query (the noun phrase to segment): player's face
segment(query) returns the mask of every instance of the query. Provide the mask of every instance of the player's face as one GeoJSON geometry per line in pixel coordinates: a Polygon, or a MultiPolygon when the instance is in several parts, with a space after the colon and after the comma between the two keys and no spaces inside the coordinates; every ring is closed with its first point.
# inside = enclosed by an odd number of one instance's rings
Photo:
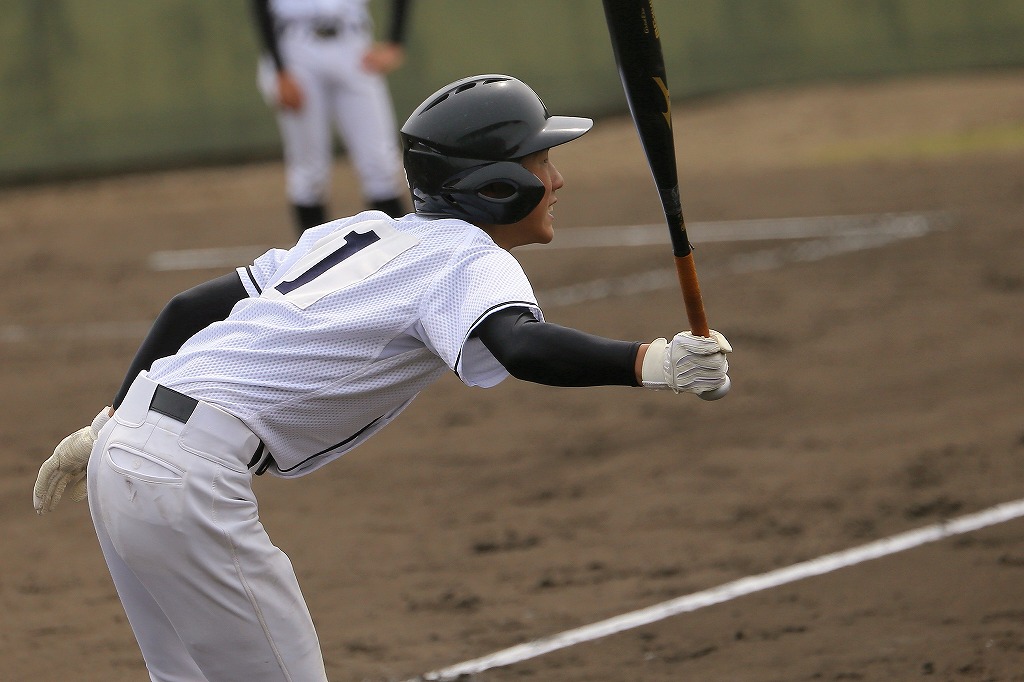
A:
{"type": "Polygon", "coordinates": [[[558,201],[554,193],[564,185],[564,179],[549,159],[549,150],[543,150],[522,158],[521,164],[539,178],[544,185],[545,193],[539,204],[523,219],[515,224],[518,246],[534,243],[547,244],[553,239],[553,216],[554,204],[558,201]]]}

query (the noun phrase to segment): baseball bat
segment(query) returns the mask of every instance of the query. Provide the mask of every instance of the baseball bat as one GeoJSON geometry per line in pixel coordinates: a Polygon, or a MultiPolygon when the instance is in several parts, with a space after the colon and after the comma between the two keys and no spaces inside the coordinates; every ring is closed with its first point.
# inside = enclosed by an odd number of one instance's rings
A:
{"type": "MultiPolygon", "coordinates": [[[[672,123],[670,94],[659,31],[651,0],[603,0],[606,21],[618,71],[632,118],[635,125],[660,197],[669,232],[678,277],[690,329],[693,334],[706,337],[710,335],[691,246],[687,235],[680,197],[672,123]]],[[[728,382],[722,388],[699,395],[710,401],[724,396],[730,387],[728,382]]]]}

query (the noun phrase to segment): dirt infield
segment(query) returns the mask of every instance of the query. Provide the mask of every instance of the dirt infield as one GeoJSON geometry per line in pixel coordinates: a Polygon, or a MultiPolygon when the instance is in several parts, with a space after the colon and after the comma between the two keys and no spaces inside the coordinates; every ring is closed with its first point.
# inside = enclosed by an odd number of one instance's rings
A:
{"type": "MultiPolygon", "coordinates": [[[[453,376],[428,389],[395,425],[331,466],[299,481],[256,480],[265,526],[292,559],[314,616],[332,680],[403,680],[527,641],[1024,497],[1024,71],[777,90],[676,104],[676,130],[686,219],[708,237],[695,251],[710,322],[733,342],[733,392],[716,404],[632,388],[554,389],[510,381],[488,391],[464,388],[453,376]],[[714,240],[719,221],[884,214],[860,237],[714,240]],[[919,216],[918,231],[877,239],[896,214],[919,216]]],[[[52,515],[36,518],[28,497],[39,464],[61,437],[83,425],[111,398],[148,323],[172,293],[223,272],[217,269],[152,270],[150,256],[164,250],[285,245],[292,237],[278,163],[0,191],[0,232],[13,272],[0,295],[2,378],[0,512],[3,534],[0,654],[2,680],[104,682],[145,679],[145,670],[100,556],[85,506],[66,502],[52,515]]],[[[473,679],[587,681],[1024,680],[1024,522],[1017,519],[477,674],[473,679]]],[[[598,286],[589,301],[557,298],[572,285],[672,267],[665,245],[529,249],[520,254],[550,320],[621,338],[650,339],[685,327],[679,294],[670,286],[632,294],[598,286]]],[[[556,211],[557,229],[654,224],[661,220],[649,175],[629,121],[600,121],[593,133],[551,155],[567,180],[556,211]]],[[[359,208],[348,167],[341,163],[333,203],[343,213],[359,208]]]]}

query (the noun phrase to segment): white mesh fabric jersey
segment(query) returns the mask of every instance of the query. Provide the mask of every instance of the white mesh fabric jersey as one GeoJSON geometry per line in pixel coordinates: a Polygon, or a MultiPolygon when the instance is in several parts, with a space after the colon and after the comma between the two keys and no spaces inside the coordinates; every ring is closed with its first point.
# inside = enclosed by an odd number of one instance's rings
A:
{"type": "Polygon", "coordinates": [[[518,261],[477,227],[455,219],[427,220],[413,214],[395,221],[373,210],[307,230],[292,250],[271,250],[237,272],[251,297],[238,302],[226,320],[214,323],[188,340],[176,355],[154,362],[149,378],[191,396],[215,404],[241,419],[265,442],[276,461],[270,472],[287,477],[306,474],[358,445],[397,416],[421,390],[452,369],[470,386],[494,386],[509,375],[477,339],[468,339],[475,326],[490,313],[511,306],[526,306],[542,319],[534,292],[518,261]]]}
{"type": "Polygon", "coordinates": [[[363,18],[369,17],[368,0],[271,0],[270,5],[274,15],[284,20],[306,20],[338,17],[363,18]]]}

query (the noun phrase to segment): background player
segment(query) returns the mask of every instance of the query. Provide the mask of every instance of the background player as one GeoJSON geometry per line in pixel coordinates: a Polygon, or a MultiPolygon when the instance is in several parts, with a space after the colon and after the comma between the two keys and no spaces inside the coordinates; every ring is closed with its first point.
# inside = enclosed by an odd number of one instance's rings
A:
{"type": "Polygon", "coordinates": [[[395,118],[385,76],[404,62],[403,46],[408,0],[393,0],[391,29],[386,40],[374,43],[372,22],[366,0],[253,0],[253,8],[264,54],[259,61],[258,84],[265,99],[275,110],[283,148],[287,193],[298,231],[326,222],[335,129],[342,140],[358,176],[367,205],[395,217],[405,213],[395,118]]]}
{"type": "Polygon", "coordinates": [[[307,230],[290,250],[271,250],[248,266],[176,296],[161,313],[140,348],[110,409],[104,408],[91,425],[64,439],[40,469],[33,496],[39,514],[54,509],[69,484],[78,499],[88,465],[88,499],[101,548],[153,680],[326,680],[317,635],[288,558],[271,541],[259,519],[251,478],[266,471],[283,478],[306,475],[351,450],[396,418],[422,389],[452,370],[469,386],[492,387],[508,376],[555,386],[624,385],[697,393],[714,390],[727,383],[729,343],[717,332],[706,338],[683,333],[647,344],[603,338],[545,322],[531,285],[510,249],[553,239],[553,209],[564,180],[549,158],[549,149],[585,134],[591,119],[550,115],[533,89],[506,75],[486,75],[460,80],[429,96],[402,128],[405,164],[416,212],[396,220],[373,210],[307,230]]]}

